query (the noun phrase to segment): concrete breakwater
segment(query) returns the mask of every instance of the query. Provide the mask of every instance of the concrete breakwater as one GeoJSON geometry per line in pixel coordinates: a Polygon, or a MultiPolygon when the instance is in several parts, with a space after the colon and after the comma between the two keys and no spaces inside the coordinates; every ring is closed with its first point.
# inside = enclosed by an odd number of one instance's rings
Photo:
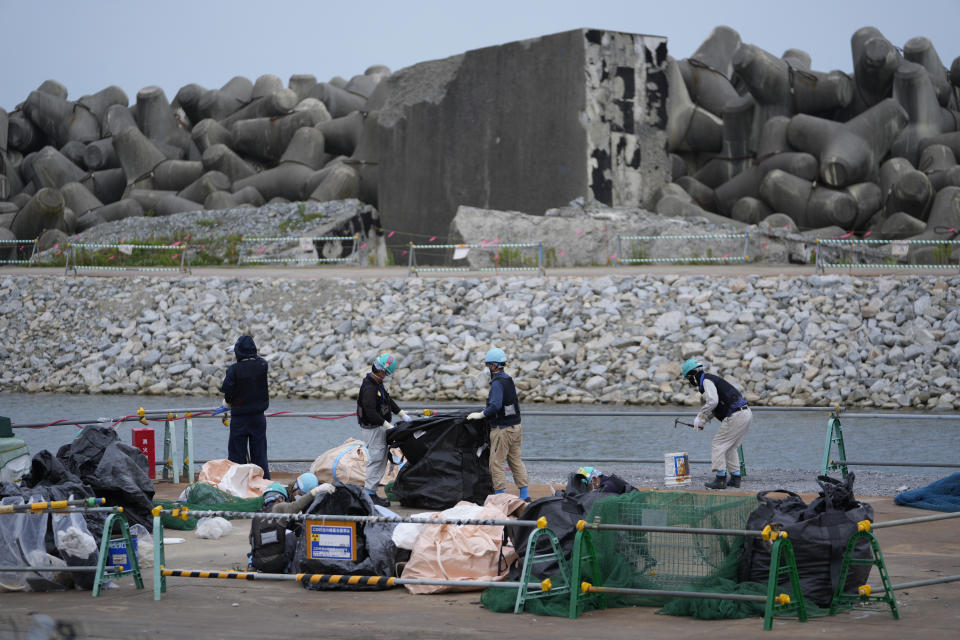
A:
{"type": "Polygon", "coordinates": [[[373,357],[384,350],[400,354],[400,370],[390,389],[402,401],[477,401],[485,398],[487,382],[480,363],[485,350],[494,344],[505,349],[524,402],[679,404],[696,402],[696,394],[679,377],[680,362],[687,357],[703,358],[708,368],[736,382],[754,404],[960,410],[960,382],[954,374],[960,361],[960,276],[806,277],[635,275],[563,278],[540,277],[353,280],[331,279],[311,280],[195,277],[180,279],[11,276],[0,278],[0,390],[20,392],[215,394],[232,357],[226,350],[242,332],[253,335],[270,365],[273,397],[352,398],[373,357]]]}

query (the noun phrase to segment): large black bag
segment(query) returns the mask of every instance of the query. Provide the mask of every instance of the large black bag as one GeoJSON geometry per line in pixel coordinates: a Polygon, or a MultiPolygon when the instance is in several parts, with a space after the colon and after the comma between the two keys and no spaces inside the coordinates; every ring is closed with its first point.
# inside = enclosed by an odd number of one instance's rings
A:
{"type": "MultiPolygon", "coordinates": [[[[357,574],[372,576],[393,576],[396,570],[396,548],[392,540],[392,535],[395,524],[382,522],[356,523],[355,557],[339,559],[329,558],[311,558],[308,554],[311,543],[308,517],[298,538],[297,547],[291,567],[291,573],[357,574]]],[[[332,494],[320,493],[304,513],[317,515],[317,520],[322,520],[322,516],[328,516],[327,520],[336,520],[336,515],[380,515],[362,487],[355,485],[335,483],[335,490],[332,494]]],[[[313,583],[303,581],[304,588],[315,590],[347,589],[352,590],[376,590],[388,588],[381,580],[379,585],[332,583],[325,582],[313,583]]]]}
{"type": "Polygon", "coordinates": [[[429,509],[446,509],[463,500],[481,504],[493,490],[489,467],[489,433],[486,421],[467,421],[463,415],[430,417],[400,424],[387,432],[388,446],[400,448],[407,461],[400,469],[392,490],[402,506],[429,509]]]}
{"type": "Polygon", "coordinates": [[[300,522],[280,519],[252,518],[249,539],[251,547],[250,563],[253,568],[259,571],[271,573],[286,573],[293,558],[297,544],[297,532],[301,529],[300,522]]]}
{"type": "MultiPolygon", "coordinates": [[[[756,494],[760,505],[749,515],[747,529],[760,530],[769,524],[778,523],[787,533],[795,554],[801,590],[805,598],[819,606],[828,606],[839,579],[843,555],[850,537],[857,532],[857,521],[873,520],[873,509],[869,504],[858,502],[854,497],[852,486],[855,477],[852,472],[844,482],[825,476],[817,476],[822,489],[820,496],[808,505],[796,494],[785,490],[765,491],[756,494]],[[778,500],[767,496],[773,493],[784,493],[787,497],[778,500]]],[[[771,544],[753,536],[745,546],[739,573],[740,580],[767,583],[769,576],[771,544]]],[[[843,592],[856,592],[857,587],[867,582],[871,565],[855,565],[850,567],[843,592]]],[[[857,542],[853,556],[859,559],[872,559],[872,550],[866,539],[857,542]]],[[[784,589],[790,586],[786,576],[779,586],[784,589]]]]}

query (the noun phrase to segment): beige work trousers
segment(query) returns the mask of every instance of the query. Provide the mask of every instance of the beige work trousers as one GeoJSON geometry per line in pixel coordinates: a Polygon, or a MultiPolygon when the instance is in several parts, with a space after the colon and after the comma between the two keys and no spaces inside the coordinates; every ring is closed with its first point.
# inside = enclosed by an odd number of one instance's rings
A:
{"type": "Polygon", "coordinates": [[[735,412],[723,420],[717,432],[712,441],[711,450],[712,471],[717,472],[725,470],[730,473],[739,472],[740,468],[738,450],[752,422],[752,411],[749,408],[735,412]]]}
{"type": "Polygon", "coordinates": [[[521,424],[513,425],[502,429],[491,425],[490,432],[490,439],[491,449],[489,465],[494,491],[503,490],[506,486],[504,463],[508,461],[514,481],[518,488],[528,487],[528,478],[524,463],[521,458],[522,432],[521,424]]]}

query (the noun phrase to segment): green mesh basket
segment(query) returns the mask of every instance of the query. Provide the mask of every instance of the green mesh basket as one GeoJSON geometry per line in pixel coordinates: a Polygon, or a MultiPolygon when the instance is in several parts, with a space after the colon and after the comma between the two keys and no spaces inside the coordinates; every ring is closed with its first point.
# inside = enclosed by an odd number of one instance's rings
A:
{"type": "MultiPolygon", "coordinates": [[[[188,487],[187,500],[183,502],[172,501],[154,500],[154,505],[169,509],[186,507],[190,510],[215,510],[253,512],[261,511],[263,504],[263,497],[245,498],[239,498],[210,485],[203,483],[194,483],[188,487]]],[[[185,520],[164,514],[160,516],[162,525],[166,528],[181,530],[195,530],[199,518],[195,516],[190,516],[185,520]]]]}

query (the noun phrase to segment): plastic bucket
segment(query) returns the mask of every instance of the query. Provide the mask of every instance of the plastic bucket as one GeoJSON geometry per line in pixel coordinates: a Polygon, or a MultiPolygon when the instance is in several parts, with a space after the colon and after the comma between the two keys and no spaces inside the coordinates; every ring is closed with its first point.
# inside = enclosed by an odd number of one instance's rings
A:
{"type": "Polygon", "coordinates": [[[664,481],[666,486],[681,486],[690,484],[691,480],[690,474],[689,459],[687,452],[665,453],[665,470],[664,481]]]}

